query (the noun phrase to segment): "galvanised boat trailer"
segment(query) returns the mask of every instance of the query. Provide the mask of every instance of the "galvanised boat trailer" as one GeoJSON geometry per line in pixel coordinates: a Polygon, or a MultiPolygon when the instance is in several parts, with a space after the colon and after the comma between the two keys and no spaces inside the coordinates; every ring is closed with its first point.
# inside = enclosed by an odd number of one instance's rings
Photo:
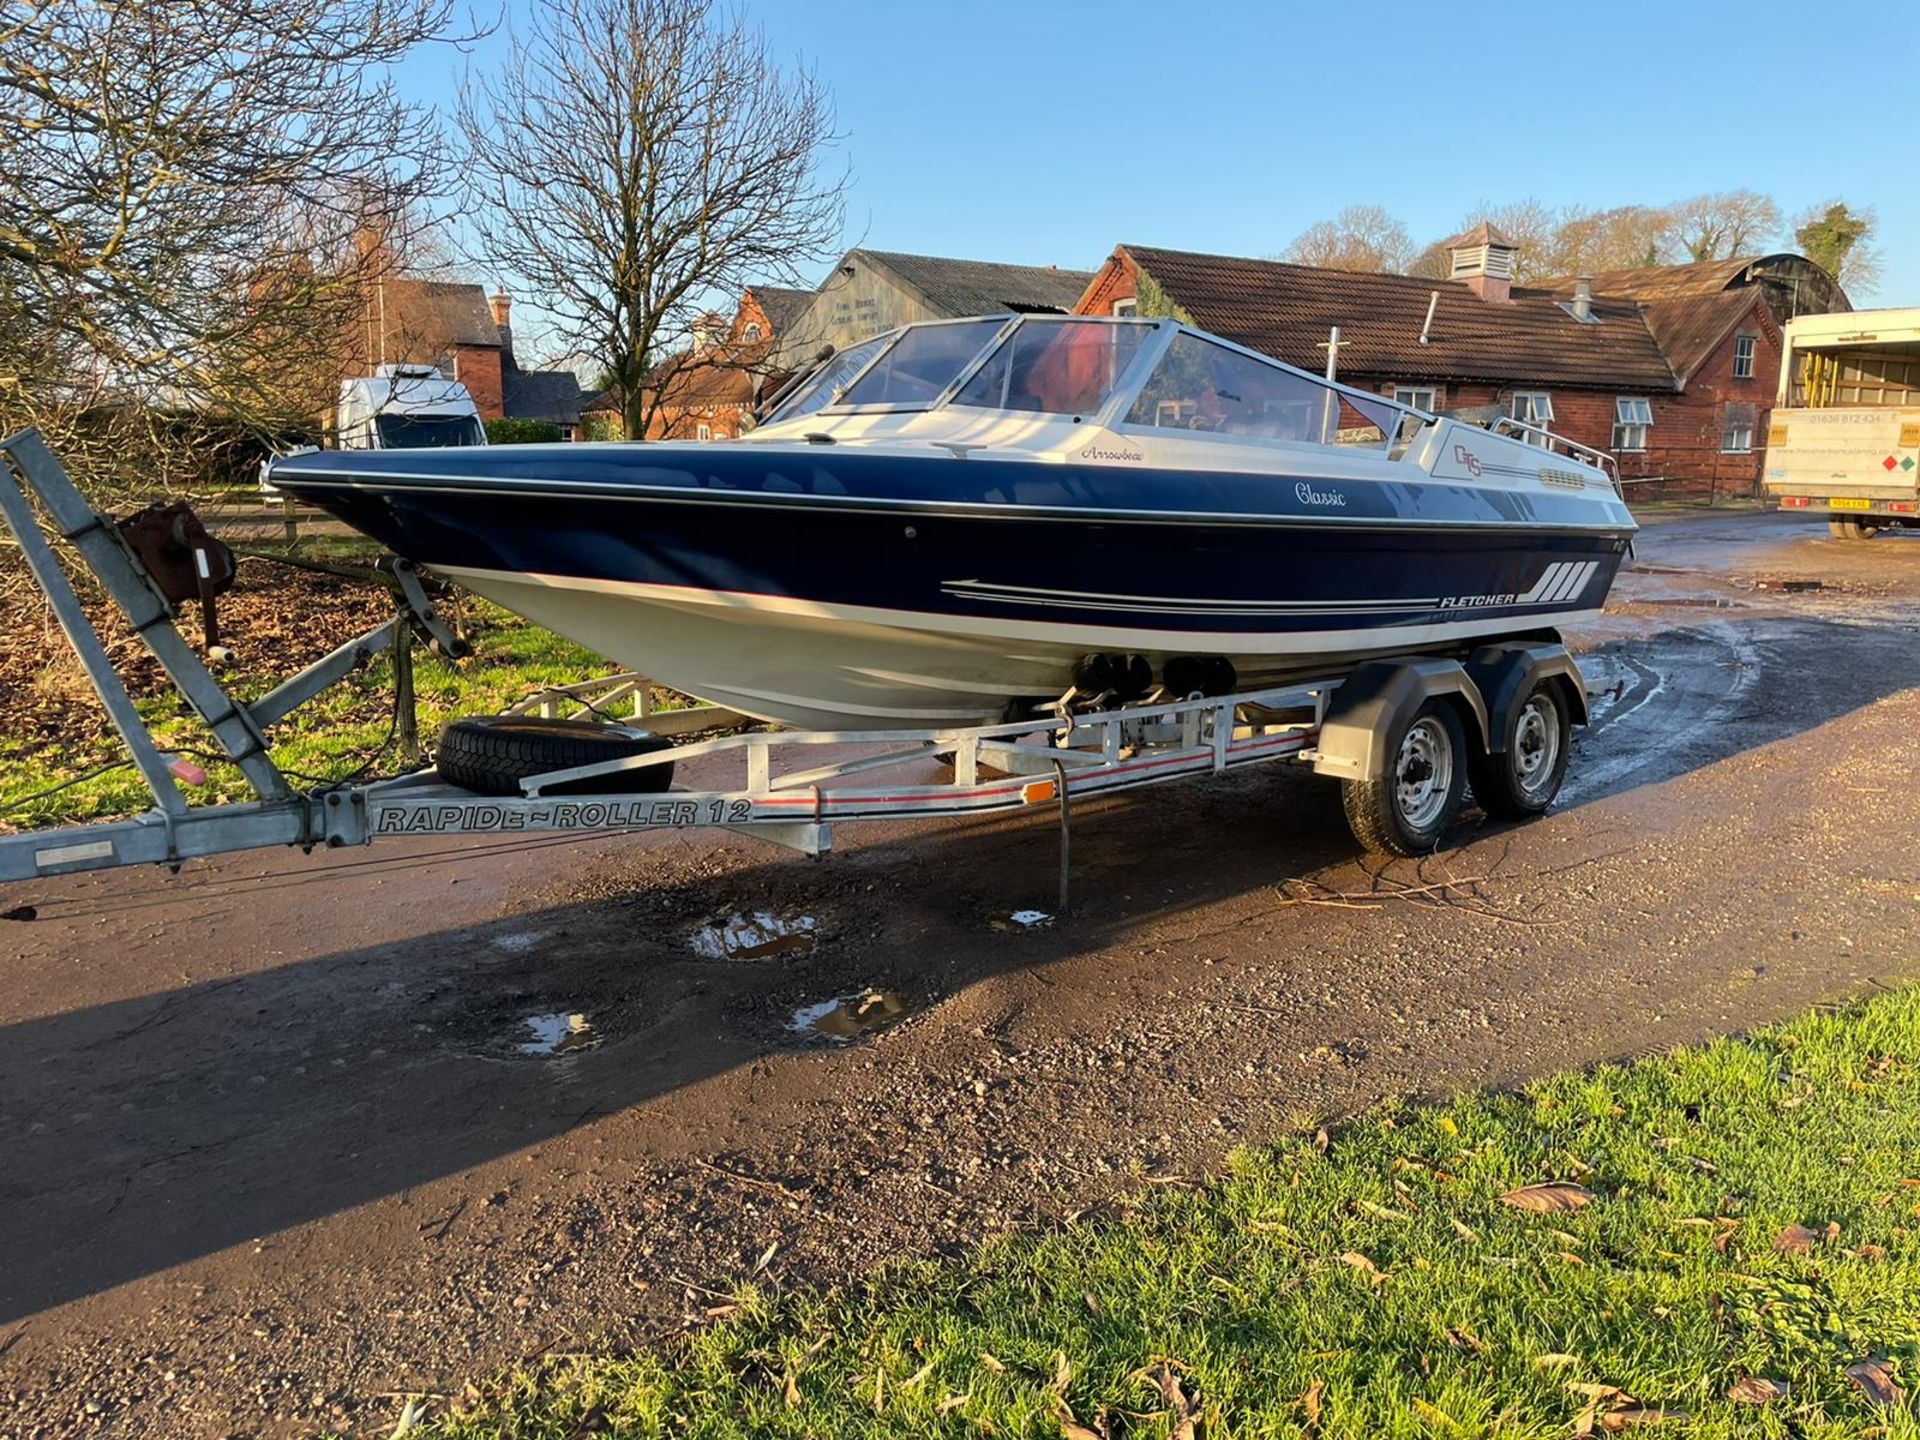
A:
{"type": "MultiPolygon", "coordinates": [[[[1227,695],[1154,695],[1135,703],[1076,710],[1072,691],[1048,713],[1000,724],[941,729],[770,730],[718,735],[632,755],[524,774],[514,795],[483,795],[451,784],[433,768],[395,778],[301,790],[271,759],[267,731],[383,651],[391,651],[404,698],[416,638],[452,655],[462,648],[409,564],[388,562],[397,613],[261,697],[244,702],[227,693],[174,624],[182,604],[211,595],[219,548],[181,506],[159,544],[97,512],[85,501],[35,431],[0,440],[0,518],[5,521],[154,798],[154,809],[131,819],[0,836],[0,882],[282,846],[343,848],[394,836],[724,828],[819,856],[840,822],[972,815],[1056,806],[1060,817],[1064,908],[1072,801],[1265,763],[1297,762],[1342,780],[1347,815],[1357,837],[1372,850],[1405,856],[1434,850],[1464,805],[1469,774],[1477,802],[1491,815],[1518,818],[1542,812],[1557,794],[1568,760],[1569,727],[1588,718],[1581,672],[1552,631],[1492,641],[1460,655],[1375,659],[1319,678],[1227,695]],[[77,597],[47,529],[75,549],[255,793],[252,802],[190,805],[171,759],[149,733],[77,597]],[[731,761],[739,783],[726,789],[666,788],[657,769],[709,756],[731,761]],[[652,771],[654,793],[634,793],[640,770],[652,771]],[[951,768],[929,784],[928,760],[951,768]]],[[[742,718],[705,706],[655,729],[683,731],[742,718]]],[[[646,695],[646,682],[619,676],[620,687],[646,695]]]]}

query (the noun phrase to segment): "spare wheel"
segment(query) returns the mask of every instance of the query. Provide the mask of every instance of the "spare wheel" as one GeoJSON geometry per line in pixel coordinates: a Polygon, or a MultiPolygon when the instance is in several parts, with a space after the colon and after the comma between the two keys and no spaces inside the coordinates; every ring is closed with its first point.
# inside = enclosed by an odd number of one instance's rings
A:
{"type": "MultiPolygon", "coordinates": [[[[520,781],[533,776],[631,756],[651,754],[671,748],[671,742],[643,730],[621,725],[526,716],[488,716],[457,719],[442,729],[436,760],[440,775],[451,784],[488,796],[521,795],[520,781]]],[[[672,781],[673,763],[664,762],[546,788],[544,794],[654,793],[666,790],[672,781]]]]}

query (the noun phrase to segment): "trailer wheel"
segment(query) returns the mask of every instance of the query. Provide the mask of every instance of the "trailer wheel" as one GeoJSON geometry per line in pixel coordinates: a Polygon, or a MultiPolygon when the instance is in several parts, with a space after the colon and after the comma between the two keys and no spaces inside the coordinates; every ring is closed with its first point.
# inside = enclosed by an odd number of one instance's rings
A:
{"type": "Polygon", "coordinates": [[[1499,722],[1504,726],[1504,753],[1476,754],[1470,768],[1473,793],[1485,813],[1494,818],[1517,819],[1540,814],[1548,808],[1561,788],[1569,760],[1571,740],[1571,717],[1558,679],[1544,676],[1519,696],[1499,722]]]}
{"type": "Polygon", "coordinates": [[[1828,520],[1829,530],[1831,538],[1860,541],[1875,538],[1881,526],[1875,521],[1850,517],[1828,520]]]}
{"type": "Polygon", "coordinates": [[[1457,711],[1445,699],[1433,698],[1425,701],[1389,743],[1390,771],[1377,779],[1343,781],[1343,803],[1351,832],[1368,851],[1408,858],[1433,851],[1458,815],[1463,797],[1467,754],[1463,729],[1457,711]]]}
{"type": "MultiPolygon", "coordinates": [[[[525,716],[491,716],[457,719],[442,730],[435,762],[442,777],[452,784],[485,796],[521,795],[520,782],[532,776],[618,758],[654,753],[671,748],[671,742],[645,731],[624,726],[525,716]]],[[[547,794],[657,793],[669,788],[674,768],[669,762],[549,788],[547,794]]]]}

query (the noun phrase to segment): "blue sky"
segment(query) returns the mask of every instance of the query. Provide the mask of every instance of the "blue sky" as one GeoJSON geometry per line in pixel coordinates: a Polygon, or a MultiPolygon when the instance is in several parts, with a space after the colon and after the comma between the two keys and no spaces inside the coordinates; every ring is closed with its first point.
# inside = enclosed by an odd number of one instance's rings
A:
{"type": "MultiPolygon", "coordinates": [[[[881,248],[1092,269],[1120,241],[1250,255],[1274,254],[1307,225],[1353,203],[1378,203],[1401,217],[1421,243],[1450,234],[1476,202],[1525,198],[1597,208],[1744,187],[1772,194],[1788,214],[1833,195],[1877,211],[1883,278],[1858,304],[1920,304],[1920,187],[1899,148],[1920,50],[1920,5],[1853,0],[1829,6],[1619,3],[1569,8],[1385,3],[1371,6],[1064,0],[966,0],[956,5],[897,0],[764,0],[748,8],[781,54],[806,57],[834,89],[852,175],[847,240],[881,248]],[[1848,125],[1863,124],[1872,138],[1848,144],[1848,125]]],[[[428,92],[451,85],[445,53],[412,68],[428,92]]],[[[493,41],[471,63],[484,66],[498,51],[493,41]]]]}

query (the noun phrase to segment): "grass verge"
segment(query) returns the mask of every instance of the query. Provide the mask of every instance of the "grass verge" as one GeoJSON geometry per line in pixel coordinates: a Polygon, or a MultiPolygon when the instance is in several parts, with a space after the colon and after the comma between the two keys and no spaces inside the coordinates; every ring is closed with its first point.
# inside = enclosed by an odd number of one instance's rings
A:
{"type": "MultiPolygon", "coordinates": [[[[474,653],[458,662],[443,661],[421,645],[414,649],[419,736],[429,747],[443,724],[458,716],[493,713],[539,690],[612,673],[621,667],[477,597],[466,597],[462,611],[474,653]]],[[[124,764],[96,774],[101,767],[124,759],[125,751],[103,726],[97,735],[67,744],[0,739],[0,825],[26,829],[139,813],[153,803],[137,771],[124,764]]],[[[274,762],[298,780],[320,784],[356,773],[395,773],[405,768],[394,746],[393,674],[391,658],[384,654],[269,732],[274,762]]],[[[189,758],[205,768],[207,783],[182,786],[192,804],[254,798],[239,770],[218,756],[217,744],[172,689],[137,700],[137,707],[163,751],[189,758]]],[[[242,701],[259,697],[286,676],[263,673],[220,677],[242,701]]]]}
{"type": "Polygon", "coordinates": [[[1320,1141],[1300,1139],[1237,1154],[1227,1175],[1190,1193],[1158,1194],[1115,1218],[987,1244],[964,1262],[904,1265],[851,1292],[742,1288],[733,1315],[670,1346],[621,1358],[574,1360],[504,1378],[472,1409],[437,1423],[440,1437],[684,1436],[1367,1437],[1562,1436],[1646,1428],[1664,1436],[1899,1437],[1920,1434],[1906,1395],[1920,1383],[1920,1261],[1913,1242],[1920,1193],[1920,993],[1903,993],[1745,1038],[1437,1107],[1388,1106],[1320,1141]]]}

